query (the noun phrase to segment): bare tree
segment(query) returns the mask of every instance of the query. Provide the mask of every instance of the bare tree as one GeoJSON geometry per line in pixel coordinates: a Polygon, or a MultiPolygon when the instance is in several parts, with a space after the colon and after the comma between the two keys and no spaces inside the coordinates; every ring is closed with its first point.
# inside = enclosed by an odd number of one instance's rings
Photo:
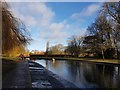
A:
{"type": "Polygon", "coordinates": [[[72,55],[76,57],[78,57],[80,53],[82,42],[83,37],[82,39],[82,37],[74,36],[73,36],[69,39],[67,49],[66,51],[70,53],[72,55]]]}
{"type": "Polygon", "coordinates": [[[94,51],[98,51],[97,52],[101,51],[101,53],[104,60],[105,57],[105,52],[106,54],[106,55],[110,53],[116,50],[116,54],[114,53],[111,54],[113,55],[109,55],[114,57],[114,58],[118,57],[118,45],[117,45],[120,41],[120,2],[107,2],[105,3],[104,3],[102,8],[99,14],[94,23],[93,23],[87,28],[88,34],[86,38],[85,36],[85,41],[83,42],[87,42],[84,44],[86,45],[88,49],[89,48],[94,51]],[[113,50],[111,52],[109,50],[113,50]],[[107,53],[108,50],[109,52],[107,53]]]}
{"type": "Polygon", "coordinates": [[[113,30],[112,28],[112,34],[113,32],[112,37],[113,37],[112,40],[114,43],[113,42],[114,46],[115,50],[116,48],[116,52],[117,58],[119,58],[118,53],[118,46],[117,45],[120,41],[119,37],[120,39],[119,34],[120,36],[120,27],[119,29],[120,23],[120,1],[118,2],[108,2],[104,3],[104,4],[101,11],[102,13],[102,14],[106,15],[107,18],[113,20],[112,22],[113,22],[112,26],[113,30]]]}
{"type": "Polygon", "coordinates": [[[101,52],[103,59],[105,58],[104,53],[105,50],[109,48],[112,48],[112,42],[113,44],[111,37],[112,39],[112,31],[111,24],[109,23],[104,15],[99,15],[93,24],[90,25],[92,26],[89,26],[87,30],[89,33],[89,35],[93,37],[92,39],[88,39],[93,41],[90,43],[94,45],[92,45],[93,47],[91,48],[95,47],[93,48],[98,49],[99,48],[101,52]]]}
{"type": "Polygon", "coordinates": [[[114,47],[116,50],[116,54],[118,60],[119,58],[119,53],[118,49],[119,49],[118,43],[120,42],[120,24],[115,24],[117,25],[114,25],[113,31],[113,35],[114,47]]]}
{"type": "Polygon", "coordinates": [[[54,46],[52,46],[50,47],[48,53],[51,54],[64,54],[64,46],[62,44],[58,44],[54,46]]]}
{"type": "Polygon", "coordinates": [[[120,24],[120,1],[118,2],[108,2],[104,3],[102,10],[102,13],[105,14],[105,15],[110,17],[113,18],[116,23],[120,24]]]}
{"type": "Polygon", "coordinates": [[[8,54],[12,52],[13,50],[14,52],[14,47],[18,46],[22,48],[26,47],[25,46],[31,39],[28,33],[27,32],[27,31],[24,24],[18,19],[14,17],[14,15],[10,12],[8,8],[9,8],[8,4],[4,2],[2,2],[2,53],[4,54],[8,54]]]}

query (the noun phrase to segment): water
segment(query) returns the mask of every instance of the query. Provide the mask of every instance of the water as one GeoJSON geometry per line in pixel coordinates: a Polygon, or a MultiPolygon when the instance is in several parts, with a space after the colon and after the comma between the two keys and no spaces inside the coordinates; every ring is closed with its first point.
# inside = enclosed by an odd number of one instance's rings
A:
{"type": "Polygon", "coordinates": [[[50,60],[36,60],[36,62],[37,62],[45,67],[49,70],[56,74],[73,83],[77,86],[81,88],[87,88],[85,87],[90,88],[96,87],[115,88],[120,88],[120,84],[119,86],[120,80],[120,68],[119,66],[111,65],[96,64],[77,61],[57,60],[54,61],[50,60]]]}

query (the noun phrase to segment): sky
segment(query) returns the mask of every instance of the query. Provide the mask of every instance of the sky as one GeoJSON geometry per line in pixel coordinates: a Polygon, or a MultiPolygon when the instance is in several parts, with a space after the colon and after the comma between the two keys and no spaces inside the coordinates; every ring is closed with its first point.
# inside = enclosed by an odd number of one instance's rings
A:
{"type": "Polygon", "coordinates": [[[52,46],[58,44],[63,44],[65,47],[67,44],[68,39],[74,35],[80,36],[84,36],[86,34],[86,30],[89,25],[94,22],[95,19],[99,13],[100,8],[101,10],[102,3],[100,2],[9,2],[10,8],[15,17],[20,18],[26,26],[28,31],[30,34],[32,39],[33,39],[27,47],[30,51],[34,50],[45,51],[46,49],[46,44],[49,40],[49,45],[52,46]]]}

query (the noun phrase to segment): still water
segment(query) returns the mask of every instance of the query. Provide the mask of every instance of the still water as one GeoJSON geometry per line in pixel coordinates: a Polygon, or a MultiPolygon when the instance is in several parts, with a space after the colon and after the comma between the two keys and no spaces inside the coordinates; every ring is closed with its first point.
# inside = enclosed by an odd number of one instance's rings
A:
{"type": "Polygon", "coordinates": [[[48,69],[49,70],[56,74],[73,83],[77,86],[81,88],[91,88],[95,87],[116,88],[120,88],[120,66],[110,65],[97,64],[93,63],[89,63],[77,61],[68,60],[70,61],[64,60],[54,60],[56,61],[49,60],[45,60],[41,59],[43,60],[36,60],[36,62],[42,65],[48,69]]]}

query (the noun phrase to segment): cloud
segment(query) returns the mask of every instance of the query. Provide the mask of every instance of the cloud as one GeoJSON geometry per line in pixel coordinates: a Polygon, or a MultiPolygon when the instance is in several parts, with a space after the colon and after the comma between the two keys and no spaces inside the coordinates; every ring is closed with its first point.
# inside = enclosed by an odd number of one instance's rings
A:
{"type": "Polygon", "coordinates": [[[80,13],[75,13],[71,15],[71,16],[72,19],[76,19],[80,18],[80,19],[84,17],[88,17],[92,15],[97,11],[100,9],[101,5],[102,4],[91,4],[93,5],[89,5],[87,8],[83,9],[80,13]]]}
{"type": "Polygon", "coordinates": [[[40,37],[45,39],[48,40],[59,40],[60,41],[65,39],[65,37],[68,37],[69,33],[68,32],[68,28],[67,30],[68,26],[68,23],[65,21],[57,23],[54,22],[49,25],[45,31],[40,33],[40,37]]]}
{"type": "Polygon", "coordinates": [[[64,22],[55,23],[51,23],[50,28],[49,26],[50,30],[56,31],[61,30],[66,26],[64,25],[67,25],[66,21],[62,21],[64,22]]]}
{"type": "MultiPolygon", "coordinates": [[[[32,2],[34,3],[29,2],[25,3],[26,2],[22,3],[23,2],[16,3],[12,2],[10,3],[11,7],[11,10],[15,16],[20,18],[25,24],[26,26],[30,27],[30,28],[28,28],[32,30],[29,31],[33,31],[33,29],[31,29],[32,26],[33,27],[39,29],[39,32],[37,30],[37,34],[38,32],[39,34],[39,38],[45,39],[46,40],[50,40],[54,39],[54,40],[58,39],[62,41],[68,34],[68,32],[66,30],[68,27],[69,26],[66,20],[64,20],[60,22],[54,22],[55,13],[51,8],[47,6],[47,3],[40,2],[38,3],[32,2]]],[[[34,36],[33,37],[33,38],[38,36],[38,35],[34,36]]],[[[34,30],[33,34],[35,31],[36,33],[36,30],[34,30]]]]}
{"type": "Polygon", "coordinates": [[[24,2],[25,3],[21,2],[17,3],[19,2],[14,3],[16,2],[12,2],[10,3],[11,7],[11,11],[13,11],[13,13],[14,13],[16,17],[18,17],[27,25],[32,26],[36,26],[34,25],[38,24],[42,26],[45,26],[49,24],[53,18],[55,14],[51,9],[52,8],[47,7],[46,4],[41,2],[42,3],[38,3],[32,2],[34,3],[28,2],[26,3],[24,2]]]}
{"type": "Polygon", "coordinates": [[[50,23],[53,19],[55,15],[55,14],[50,7],[49,7],[44,3],[36,3],[34,4],[29,4],[29,8],[32,13],[32,15],[37,15],[35,14],[40,15],[37,17],[41,17],[39,20],[40,24],[44,26],[50,24],[50,23]]]}
{"type": "MultiPolygon", "coordinates": [[[[68,21],[69,20],[64,20],[59,22],[55,22],[55,19],[56,15],[55,11],[51,10],[53,9],[46,4],[48,3],[38,2],[40,3],[36,2],[38,3],[32,2],[26,2],[28,3],[24,2],[25,3],[19,2],[20,3],[16,2],[10,2],[11,8],[11,10],[16,17],[19,17],[28,28],[34,41],[33,40],[30,46],[29,45],[30,49],[35,47],[35,48],[37,47],[41,48],[42,44],[44,46],[47,41],[59,43],[63,43],[67,41],[66,40],[71,36],[74,35],[78,34],[76,35],[81,35],[81,32],[83,35],[84,31],[82,27],[81,30],[78,26],[70,24],[68,21]],[[39,43],[41,43],[40,47],[39,44],[39,43]]],[[[92,6],[91,8],[93,8],[92,6]]]]}

